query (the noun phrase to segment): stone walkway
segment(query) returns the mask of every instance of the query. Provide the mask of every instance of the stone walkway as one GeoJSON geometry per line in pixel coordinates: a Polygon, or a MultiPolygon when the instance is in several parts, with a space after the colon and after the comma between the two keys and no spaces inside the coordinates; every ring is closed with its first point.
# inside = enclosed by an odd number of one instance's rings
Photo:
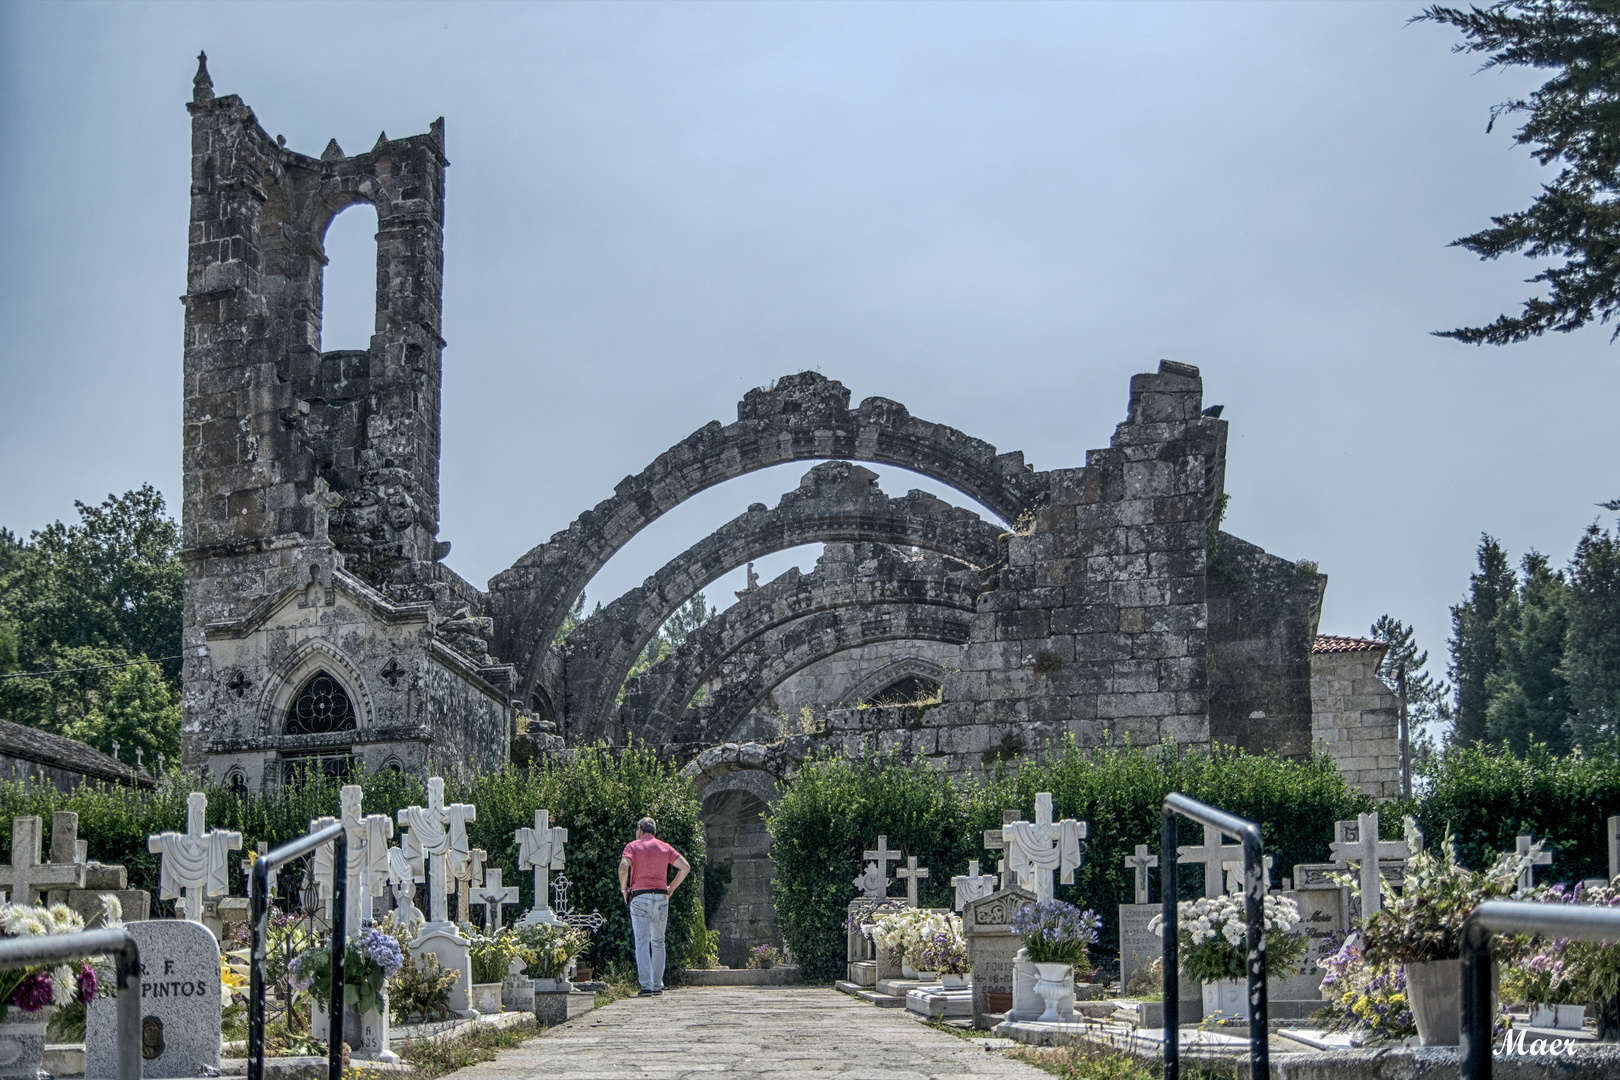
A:
{"type": "Polygon", "coordinates": [[[672,990],[657,998],[625,1000],[562,1024],[516,1049],[500,1052],[497,1060],[454,1073],[455,1080],[685,1080],[689,1078],[855,1078],[871,1080],[971,1077],[1042,1080],[1049,1074],[985,1049],[982,1040],[971,1040],[934,1030],[896,1010],[877,1009],[828,988],[798,987],[765,988],[713,987],[672,990]]]}

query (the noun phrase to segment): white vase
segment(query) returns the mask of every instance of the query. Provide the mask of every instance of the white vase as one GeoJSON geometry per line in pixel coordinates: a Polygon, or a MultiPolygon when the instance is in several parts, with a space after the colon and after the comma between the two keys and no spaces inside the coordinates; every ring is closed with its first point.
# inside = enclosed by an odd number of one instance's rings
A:
{"type": "Polygon", "coordinates": [[[1038,1019],[1043,1022],[1055,1022],[1059,1020],[1058,1007],[1067,992],[1072,992],[1073,965],[1062,963],[1037,963],[1035,965],[1038,976],[1034,988],[1035,993],[1045,1002],[1045,1010],[1038,1019]]]}
{"type": "Polygon", "coordinates": [[[917,971],[916,978],[921,981],[927,983],[939,982],[939,976],[937,972],[925,971],[917,971]]]}
{"type": "Polygon", "coordinates": [[[902,958],[901,965],[901,972],[902,978],[909,980],[915,980],[918,976],[917,972],[908,961],[902,958]]]}
{"type": "Polygon", "coordinates": [[[966,988],[967,982],[967,976],[963,974],[944,973],[939,976],[943,989],[950,990],[958,990],[966,988]]]}
{"type": "Polygon", "coordinates": [[[1203,1013],[1206,1017],[1219,1013],[1222,1019],[1247,1019],[1247,980],[1224,979],[1202,982],[1203,1013]]]}

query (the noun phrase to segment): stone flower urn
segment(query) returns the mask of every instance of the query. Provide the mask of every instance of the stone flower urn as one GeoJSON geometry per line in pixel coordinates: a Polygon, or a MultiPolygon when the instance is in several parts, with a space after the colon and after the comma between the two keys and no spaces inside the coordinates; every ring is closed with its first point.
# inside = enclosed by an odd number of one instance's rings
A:
{"type": "Polygon", "coordinates": [[[1058,1008],[1066,993],[1070,991],[1074,969],[1072,963],[1036,962],[1037,978],[1033,991],[1045,1002],[1045,1010],[1038,1019],[1043,1022],[1056,1022],[1060,1020],[1058,1008]]]}

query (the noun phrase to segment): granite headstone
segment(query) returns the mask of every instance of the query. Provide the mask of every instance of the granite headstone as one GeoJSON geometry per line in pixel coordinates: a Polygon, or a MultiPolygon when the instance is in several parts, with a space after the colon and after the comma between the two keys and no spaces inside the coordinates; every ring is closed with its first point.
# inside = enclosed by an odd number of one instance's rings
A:
{"type": "Polygon", "coordinates": [[[1132,980],[1137,973],[1151,966],[1163,953],[1163,934],[1149,930],[1149,922],[1164,911],[1161,904],[1120,904],[1119,913],[1121,992],[1129,993],[1132,980]]]}
{"type": "Polygon", "coordinates": [[[1001,890],[967,904],[963,913],[963,931],[972,970],[974,1027],[987,1030],[991,1025],[989,1018],[992,1013],[1006,1013],[1011,1007],[1015,958],[1022,945],[1021,939],[1012,931],[1011,922],[1017,910],[1035,903],[1035,894],[1015,887],[1001,890]]]}
{"type": "MultiPolygon", "coordinates": [[[[207,928],[194,921],[164,919],[131,923],[126,927],[140,950],[141,1035],[144,1075],[157,1077],[196,1077],[219,1068],[221,1053],[221,980],[218,944],[207,928]]],[[[117,1006],[115,998],[98,998],[89,1006],[86,1024],[85,1080],[109,1080],[117,1076],[117,1006]]]]}

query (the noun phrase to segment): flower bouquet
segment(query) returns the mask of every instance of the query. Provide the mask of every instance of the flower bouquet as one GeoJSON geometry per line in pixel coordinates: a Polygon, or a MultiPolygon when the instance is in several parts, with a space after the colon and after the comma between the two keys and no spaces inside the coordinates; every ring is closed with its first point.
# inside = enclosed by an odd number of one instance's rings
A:
{"type": "MultiPolygon", "coordinates": [[[[1247,979],[1247,925],[1244,897],[1228,895],[1178,903],[1177,922],[1180,950],[1180,967],[1189,977],[1206,982],[1247,979]]],[[[1307,937],[1292,932],[1300,921],[1298,906],[1291,898],[1266,895],[1264,902],[1264,926],[1268,975],[1291,973],[1308,945],[1307,937]]],[[[1156,934],[1162,931],[1163,915],[1151,919],[1148,932],[1156,934]]]]}
{"type": "Polygon", "coordinates": [[[748,969],[759,969],[768,970],[784,961],[783,951],[771,944],[762,944],[752,947],[749,951],[747,965],[748,969]]]}
{"type": "Polygon", "coordinates": [[[1010,928],[1023,940],[1028,959],[1035,963],[1086,964],[1088,946],[1097,942],[1102,919],[1092,911],[1080,909],[1065,902],[1053,900],[1020,909],[1014,916],[1010,928]]]}
{"type": "Polygon", "coordinates": [[[936,933],[933,940],[924,947],[919,956],[922,969],[939,973],[943,976],[959,976],[967,974],[972,969],[967,955],[966,942],[962,935],[954,929],[936,933]]]}
{"type": "MultiPolygon", "coordinates": [[[[33,966],[0,971],[0,1019],[4,1019],[12,1006],[27,1014],[36,1014],[54,1006],[87,1005],[107,981],[98,977],[93,960],[81,960],[63,964],[33,966]]],[[[81,932],[84,928],[83,918],[67,906],[58,904],[47,907],[0,904],[0,936],[15,938],[81,932]]]]}
{"type": "Polygon", "coordinates": [[[960,933],[959,919],[952,914],[907,907],[897,911],[879,916],[872,925],[870,936],[877,946],[898,952],[904,965],[919,971],[930,970],[920,965],[923,952],[940,932],[960,933]]]}
{"type": "Polygon", "coordinates": [[[526,970],[529,977],[541,979],[557,979],[564,978],[571,962],[589,946],[589,937],[584,931],[561,924],[535,923],[518,927],[514,932],[518,942],[532,954],[532,959],[528,960],[526,970]]]}
{"type": "Polygon", "coordinates": [[[1325,973],[1319,989],[1333,1002],[1316,1011],[1311,1017],[1330,1031],[1364,1033],[1357,1043],[1388,1040],[1399,1041],[1418,1034],[1410,1006],[1404,970],[1401,966],[1375,967],[1364,962],[1356,936],[1352,935],[1338,950],[1318,963],[1325,973]]]}
{"type": "MultiPolygon", "coordinates": [[[[344,954],[343,1005],[356,1007],[361,1014],[380,1011],[386,982],[404,963],[403,951],[394,937],[375,927],[365,926],[358,937],[347,942],[344,954]]],[[[301,952],[288,967],[293,989],[299,991],[309,991],[324,1008],[330,1008],[331,962],[331,947],[329,942],[301,952]]]]}

